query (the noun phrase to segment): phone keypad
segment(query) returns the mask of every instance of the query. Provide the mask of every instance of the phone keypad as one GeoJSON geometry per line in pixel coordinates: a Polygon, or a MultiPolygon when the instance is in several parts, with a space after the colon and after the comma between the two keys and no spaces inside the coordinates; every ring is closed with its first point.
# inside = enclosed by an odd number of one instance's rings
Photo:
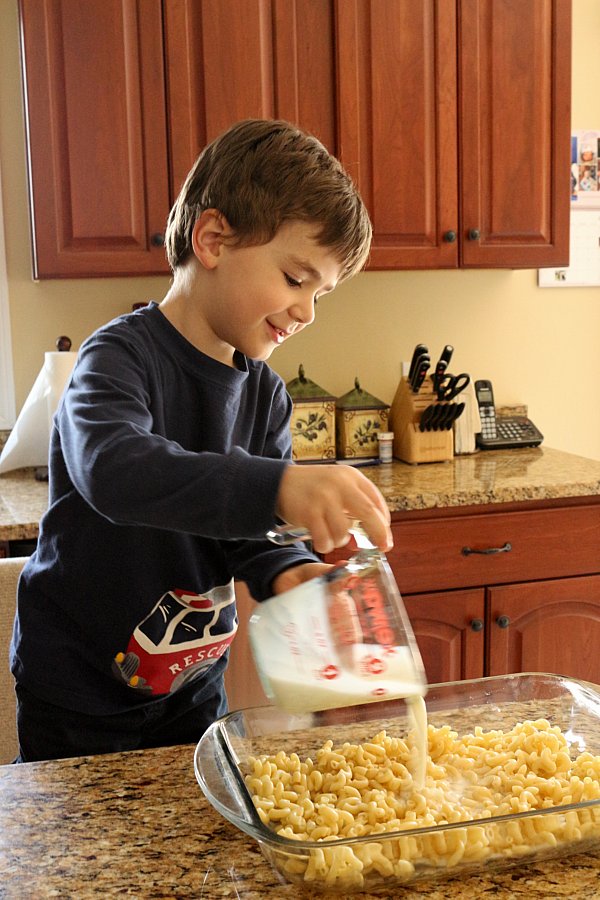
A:
{"type": "Polygon", "coordinates": [[[535,434],[529,423],[512,420],[504,421],[500,419],[497,423],[497,432],[499,437],[513,440],[519,440],[535,434]]]}
{"type": "Polygon", "coordinates": [[[527,418],[511,417],[503,417],[496,419],[493,410],[491,415],[484,410],[480,410],[481,416],[481,432],[477,437],[477,442],[480,447],[485,448],[509,449],[516,447],[530,447],[537,446],[543,441],[543,436],[527,418]]]}
{"type": "Polygon", "coordinates": [[[480,409],[481,427],[481,434],[484,439],[491,439],[495,438],[497,434],[496,423],[496,418],[493,410],[491,408],[488,410],[484,409],[480,409]]]}

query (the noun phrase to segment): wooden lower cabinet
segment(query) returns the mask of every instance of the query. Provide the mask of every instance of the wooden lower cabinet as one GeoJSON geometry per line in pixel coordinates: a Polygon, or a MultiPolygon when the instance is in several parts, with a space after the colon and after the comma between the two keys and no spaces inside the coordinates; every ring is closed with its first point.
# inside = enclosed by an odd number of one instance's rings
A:
{"type": "MultiPolygon", "coordinates": [[[[412,625],[430,684],[524,671],[554,673],[600,684],[600,575],[579,577],[405,596],[403,600],[412,625]]],[[[237,584],[236,591],[240,624],[231,652],[230,663],[225,679],[230,708],[235,709],[269,704],[256,670],[248,639],[248,622],[255,605],[245,585],[237,584]]]]}
{"type": "Polygon", "coordinates": [[[248,636],[248,623],[256,604],[244,583],[236,582],[235,588],[239,622],[238,631],[230,649],[229,663],[225,676],[225,686],[230,710],[269,705],[269,702],[263,690],[254,662],[248,636]]]}
{"type": "MultiPolygon", "coordinates": [[[[401,593],[419,645],[429,683],[442,682],[527,671],[545,671],[600,684],[600,496],[393,513],[394,548],[387,556],[401,593]]],[[[267,701],[258,678],[247,638],[247,623],[255,603],[240,585],[238,591],[240,627],[232,649],[226,682],[231,708],[264,705],[267,701]]],[[[349,556],[347,547],[325,558],[331,563],[349,556]]]]}
{"type": "Polygon", "coordinates": [[[560,674],[600,684],[600,505],[598,497],[430,511],[393,516],[394,547],[388,557],[401,591],[419,645],[429,682],[531,671],[560,674]]]}
{"type": "Polygon", "coordinates": [[[600,684],[600,575],[494,587],[488,590],[488,620],[489,638],[488,675],[527,671],[546,671],[600,684]]]}
{"type": "Polygon", "coordinates": [[[550,672],[600,684],[600,575],[497,586],[487,588],[407,596],[403,598],[423,660],[428,682],[434,683],[521,672],[550,672]]]}
{"type": "Polygon", "coordinates": [[[485,640],[484,619],[484,591],[480,589],[434,593],[403,598],[424,663],[428,683],[434,683],[475,678],[483,673],[485,640]]]}

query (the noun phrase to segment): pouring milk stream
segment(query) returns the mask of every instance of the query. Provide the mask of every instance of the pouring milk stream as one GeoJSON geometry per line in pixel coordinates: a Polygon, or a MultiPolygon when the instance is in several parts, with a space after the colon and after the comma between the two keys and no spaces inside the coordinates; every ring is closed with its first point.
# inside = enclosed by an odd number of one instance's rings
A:
{"type": "MultiPolygon", "coordinates": [[[[423,786],[427,751],[427,719],[424,698],[427,688],[424,668],[412,629],[395,580],[384,554],[372,545],[359,525],[350,528],[359,549],[345,565],[336,566],[327,574],[263,602],[250,619],[249,634],[258,672],[266,694],[277,705],[290,712],[305,713],[404,697],[415,732],[418,755],[414,778],[417,787],[423,786]]],[[[267,539],[282,546],[311,537],[305,529],[284,526],[267,533],[267,539]]]]}

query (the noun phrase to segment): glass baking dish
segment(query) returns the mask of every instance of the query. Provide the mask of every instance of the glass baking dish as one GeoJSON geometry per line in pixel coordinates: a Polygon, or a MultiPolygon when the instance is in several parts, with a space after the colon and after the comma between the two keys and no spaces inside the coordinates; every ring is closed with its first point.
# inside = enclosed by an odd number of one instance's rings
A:
{"type": "MultiPolygon", "coordinates": [[[[314,890],[349,893],[410,885],[420,880],[477,873],[582,851],[600,844],[600,761],[588,763],[588,792],[595,798],[561,803],[547,808],[496,815],[479,811],[465,819],[420,827],[406,827],[375,834],[319,840],[307,840],[281,835],[260,819],[245,781],[249,758],[280,753],[313,759],[328,739],[335,746],[369,742],[380,732],[405,740],[413,722],[402,699],[298,716],[270,706],[230,712],[212,725],[196,746],[194,761],[196,777],[208,800],[223,816],[259,843],[262,852],[282,880],[314,890]]],[[[426,701],[428,724],[438,730],[448,726],[460,736],[482,732],[509,731],[518,723],[541,720],[561,729],[572,762],[582,754],[600,755],[600,695],[592,685],[551,674],[522,673],[428,686],[426,701]]],[[[544,753],[532,757],[542,774],[544,753]]]]}

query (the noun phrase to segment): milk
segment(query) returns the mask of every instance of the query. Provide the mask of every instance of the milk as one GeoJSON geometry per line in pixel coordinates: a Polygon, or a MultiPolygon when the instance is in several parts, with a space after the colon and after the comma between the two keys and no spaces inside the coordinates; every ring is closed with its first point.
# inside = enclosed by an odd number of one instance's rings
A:
{"type": "Polygon", "coordinates": [[[422,790],[425,784],[426,771],[428,755],[428,723],[426,706],[423,696],[414,695],[408,698],[407,706],[410,721],[414,730],[416,754],[417,755],[415,768],[412,773],[414,785],[417,790],[422,790]]]}
{"type": "Polygon", "coordinates": [[[293,713],[317,711],[398,698],[422,697],[427,691],[423,664],[397,586],[385,558],[377,552],[360,551],[347,565],[338,567],[327,575],[310,581],[262,603],[249,622],[249,635],[259,674],[266,694],[278,706],[293,713]]]}
{"type": "Polygon", "coordinates": [[[395,672],[404,667],[404,675],[386,679],[382,677],[359,674],[342,669],[335,676],[318,673],[293,672],[289,674],[273,671],[268,676],[269,697],[279,706],[290,712],[299,713],[363,704],[368,702],[425,694],[426,687],[415,678],[414,666],[408,648],[400,648],[399,654],[401,658],[395,672]]]}

